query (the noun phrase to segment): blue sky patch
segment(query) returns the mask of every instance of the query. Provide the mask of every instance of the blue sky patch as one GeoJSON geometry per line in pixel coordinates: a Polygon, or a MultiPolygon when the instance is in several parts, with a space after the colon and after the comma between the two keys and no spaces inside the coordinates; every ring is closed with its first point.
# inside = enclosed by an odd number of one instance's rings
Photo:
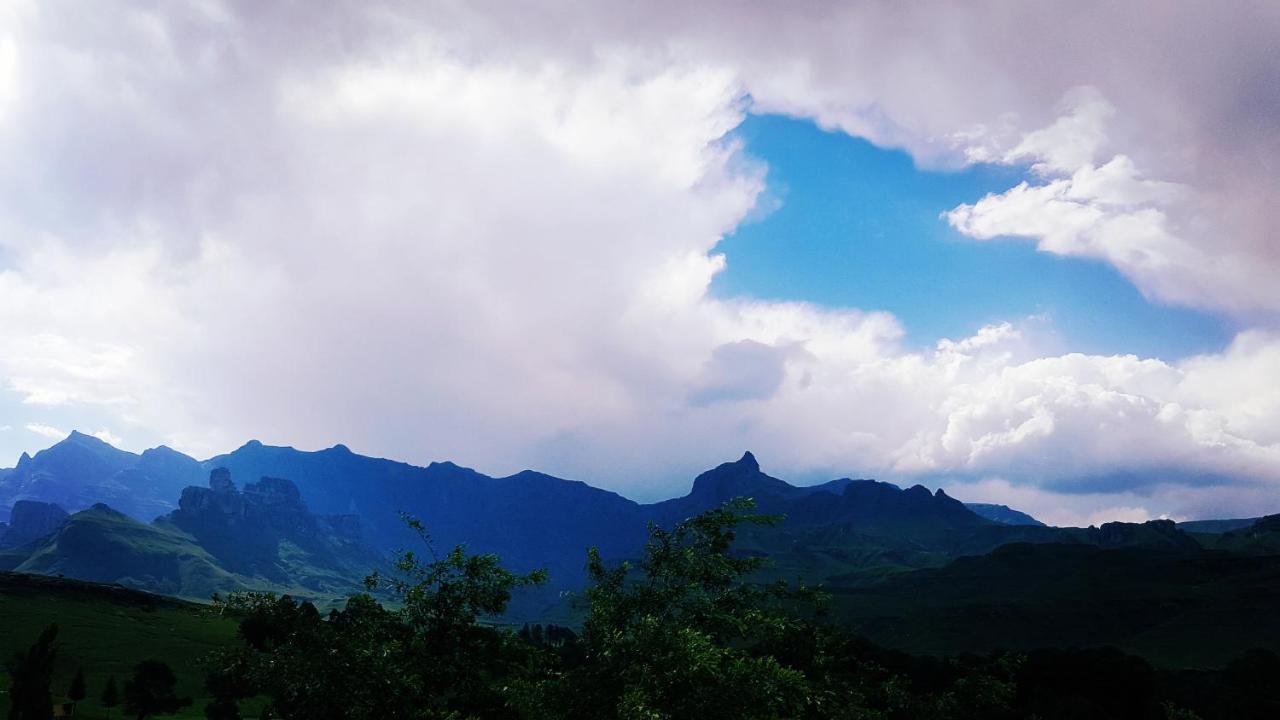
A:
{"type": "Polygon", "coordinates": [[[953,230],[940,213],[1029,179],[1024,168],[984,165],[955,172],[919,170],[906,153],[879,148],[864,140],[821,130],[811,122],[770,115],[751,115],[736,131],[750,155],[767,162],[769,193],[780,205],[762,218],[746,223],[722,241],[716,250],[725,254],[729,265],[714,281],[712,291],[720,297],[747,296],[770,300],[803,300],[823,305],[893,312],[905,326],[909,346],[930,347],[941,337],[964,338],[986,324],[1044,315],[1066,349],[1096,354],[1125,354],[1172,359],[1221,349],[1237,331],[1233,323],[1216,315],[1149,302],[1129,281],[1103,262],[1048,255],[1023,239],[972,240],[953,230]]]}

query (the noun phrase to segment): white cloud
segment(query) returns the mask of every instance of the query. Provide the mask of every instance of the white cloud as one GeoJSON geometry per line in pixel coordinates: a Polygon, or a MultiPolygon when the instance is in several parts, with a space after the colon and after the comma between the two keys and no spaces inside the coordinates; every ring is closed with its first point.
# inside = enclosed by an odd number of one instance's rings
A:
{"type": "Polygon", "coordinates": [[[1092,93],[1084,95],[1064,116],[1046,128],[1027,133],[1016,147],[997,158],[1002,162],[1033,162],[1032,169],[1049,179],[1040,185],[1023,182],[1003,193],[991,194],[972,204],[962,204],[945,214],[951,225],[964,234],[983,240],[1012,235],[1037,239],[1039,249],[1053,254],[1101,259],[1116,267],[1151,297],[1164,302],[1244,310],[1262,307],[1280,310],[1280,288],[1270,280],[1280,268],[1274,258],[1234,253],[1220,243],[1201,246],[1179,236],[1174,218],[1193,197],[1188,187],[1143,178],[1131,157],[1120,154],[1097,166],[1094,159],[1106,139],[1104,121],[1112,115],[1114,108],[1092,93]]]}
{"type": "Polygon", "coordinates": [[[49,439],[62,440],[69,434],[59,429],[48,425],[37,423],[29,423],[24,426],[27,430],[40,436],[49,439]]]}
{"type": "Polygon", "coordinates": [[[104,428],[89,434],[113,446],[119,447],[124,444],[124,440],[110,431],[109,429],[104,428]]]}
{"type": "Polygon", "coordinates": [[[756,209],[765,172],[728,137],[750,103],[909,150],[921,164],[1040,163],[1038,180],[954,209],[950,220],[971,236],[1028,235],[1045,251],[1110,261],[1156,299],[1261,313],[1277,311],[1271,175],[1258,172],[1244,145],[1274,158],[1269,129],[1217,80],[1271,43],[1243,11],[1195,32],[1237,54],[1197,56],[1171,52],[1195,17],[1170,21],[1154,70],[1143,56],[1102,61],[1092,42],[1133,53],[1129,21],[1100,5],[1098,26],[1019,6],[992,11],[878,6],[778,10],[700,5],[537,8],[449,4],[418,13],[396,4],[334,3],[325,11],[243,3],[168,4],[151,10],[55,2],[27,3],[0,18],[0,334],[0,379],[28,406],[68,413],[91,406],[131,439],[147,431],[200,455],[225,450],[249,437],[313,447],[341,441],[367,452],[419,461],[452,457],[497,472],[532,466],[655,498],[684,487],[691,471],[750,447],[777,472],[999,477],[1048,497],[1088,498],[1071,516],[1086,519],[1102,507],[1157,515],[1255,495],[1176,494],[1211,477],[1247,484],[1280,482],[1280,402],[1266,388],[1280,343],[1267,329],[1243,333],[1229,349],[1186,361],[1048,353],[1020,323],[996,324],[923,353],[901,346],[902,327],[890,314],[708,297],[709,280],[726,265],[714,245],[756,209]],[[1152,481],[1176,467],[1176,482],[1152,481]]]}

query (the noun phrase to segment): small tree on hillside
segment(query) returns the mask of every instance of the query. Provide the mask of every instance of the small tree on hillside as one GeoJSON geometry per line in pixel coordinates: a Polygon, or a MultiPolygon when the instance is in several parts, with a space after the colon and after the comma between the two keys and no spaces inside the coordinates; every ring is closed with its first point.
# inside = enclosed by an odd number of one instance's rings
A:
{"type": "Polygon", "coordinates": [[[133,677],[124,684],[124,706],[127,711],[135,714],[138,720],[144,720],[152,716],[172,714],[192,703],[191,698],[179,698],[175,693],[176,677],[172,669],[166,664],[157,660],[145,660],[135,666],[133,677]]]}
{"type": "Polygon", "coordinates": [[[107,718],[110,718],[112,710],[120,704],[120,694],[115,676],[111,674],[106,684],[100,697],[100,702],[107,710],[107,718]]]}
{"type": "Polygon", "coordinates": [[[50,689],[54,662],[57,652],[58,625],[50,624],[41,634],[35,643],[24,653],[16,653],[6,665],[11,679],[9,720],[46,720],[52,717],[52,695],[50,689]]]}
{"type": "Polygon", "coordinates": [[[87,693],[86,684],[83,668],[79,667],[67,691],[67,696],[73,703],[77,704],[85,698],[87,693]]]}

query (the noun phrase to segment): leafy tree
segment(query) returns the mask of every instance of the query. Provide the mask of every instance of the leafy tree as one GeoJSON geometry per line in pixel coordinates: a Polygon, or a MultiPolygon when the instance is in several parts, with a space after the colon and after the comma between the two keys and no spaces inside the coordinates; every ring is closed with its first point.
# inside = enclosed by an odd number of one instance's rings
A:
{"type": "Polygon", "coordinates": [[[580,640],[584,662],[550,685],[549,702],[561,705],[568,718],[772,718],[797,716],[814,702],[814,690],[803,672],[762,651],[768,640],[792,632],[800,608],[816,607],[821,597],[810,590],[782,585],[758,586],[744,580],[764,562],[760,558],[739,556],[731,550],[740,524],[773,524],[778,518],[749,514],[753,503],[741,499],[688,520],[669,531],[652,526],[643,557],[634,567],[627,562],[609,568],[594,549],[589,552],[588,568],[592,586],[585,592],[591,607],[580,640]]]}
{"type": "Polygon", "coordinates": [[[9,720],[46,720],[52,717],[52,694],[50,689],[54,664],[58,649],[56,641],[59,632],[57,624],[51,624],[43,630],[34,644],[24,653],[16,653],[6,665],[11,679],[9,720]]]}
{"type": "Polygon", "coordinates": [[[427,560],[410,551],[399,554],[392,575],[373,574],[367,581],[369,591],[386,591],[399,601],[398,609],[386,609],[368,593],[351,597],[344,608],[322,616],[311,604],[268,594],[234,594],[225,600],[230,611],[243,616],[239,631],[244,646],[214,658],[206,682],[216,700],[205,713],[224,712],[239,699],[261,694],[270,699],[269,711],[286,720],[388,718],[512,717],[505,692],[506,679],[529,670],[535,653],[511,633],[478,623],[481,618],[503,614],[515,588],[544,581],[545,572],[518,575],[505,570],[494,555],[468,555],[461,546],[437,557],[420,522],[406,517],[406,521],[422,538],[431,558],[427,560]]]}
{"type": "Polygon", "coordinates": [[[191,699],[178,697],[175,693],[176,677],[172,669],[166,663],[156,660],[144,660],[135,666],[133,676],[124,684],[124,708],[139,720],[154,716],[173,714],[191,704],[191,699]]]}
{"type": "Polygon", "coordinates": [[[110,718],[112,710],[119,705],[121,699],[115,675],[110,675],[100,697],[100,702],[107,710],[107,717],[110,718]]]}
{"type": "Polygon", "coordinates": [[[67,697],[74,703],[78,703],[84,699],[87,693],[85,675],[84,677],[83,667],[79,667],[67,691],[67,697]]]}

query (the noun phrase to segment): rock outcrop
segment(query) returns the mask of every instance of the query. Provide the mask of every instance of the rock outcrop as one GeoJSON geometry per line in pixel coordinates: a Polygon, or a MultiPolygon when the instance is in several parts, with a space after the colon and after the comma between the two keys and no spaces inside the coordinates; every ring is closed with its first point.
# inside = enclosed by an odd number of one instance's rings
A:
{"type": "Polygon", "coordinates": [[[322,565],[342,564],[344,558],[364,563],[366,570],[372,567],[371,553],[364,545],[360,519],[354,515],[334,515],[318,516],[310,512],[295,484],[287,479],[267,477],[238,489],[228,469],[220,467],[210,472],[208,487],[188,487],[183,490],[178,508],[161,520],[191,536],[226,567],[237,573],[262,576],[279,582],[289,573],[281,564],[280,547],[283,542],[302,551],[322,565]]]}
{"type": "Polygon", "coordinates": [[[0,538],[0,546],[17,546],[50,535],[64,524],[69,514],[57,504],[25,500],[20,500],[14,504],[10,514],[10,521],[0,538]]]}

